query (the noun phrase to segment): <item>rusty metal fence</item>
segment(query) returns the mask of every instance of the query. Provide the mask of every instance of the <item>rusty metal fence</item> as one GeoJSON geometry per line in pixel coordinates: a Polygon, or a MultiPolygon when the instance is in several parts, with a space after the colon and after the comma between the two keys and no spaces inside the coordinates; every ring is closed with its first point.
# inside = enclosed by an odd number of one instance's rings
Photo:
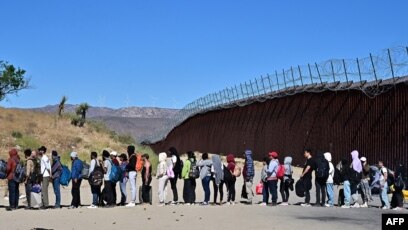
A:
{"type": "Polygon", "coordinates": [[[188,104],[183,108],[165,125],[152,135],[144,138],[143,144],[152,144],[164,140],[171,131],[188,119],[198,114],[202,114],[211,111],[239,106],[244,106],[257,102],[263,102],[269,99],[275,98],[279,98],[306,92],[320,93],[326,91],[341,91],[353,89],[359,90],[369,97],[372,98],[390,89],[399,82],[400,78],[408,75],[408,48],[403,46],[383,50],[375,55],[371,54],[367,57],[363,58],[349,59],[334,59],[319,63],[310,63],[306,65],[293,66],[286,70],[276,71],[272,74],[268,74],[247,82],[227,88],[221,91],[204,96],[188,104]]]}

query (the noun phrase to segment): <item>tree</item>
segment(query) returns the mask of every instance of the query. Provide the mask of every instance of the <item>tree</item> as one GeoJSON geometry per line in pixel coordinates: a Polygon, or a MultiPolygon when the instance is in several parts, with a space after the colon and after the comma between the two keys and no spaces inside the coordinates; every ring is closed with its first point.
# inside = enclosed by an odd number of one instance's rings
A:
{"type": "Polygon", "coordinates": [[[62,112],[63,112],[65,108],[65,104],[68,99],[66,96],[63,96],[59,104],[58,109],[58,117],[61,117],[62,116],[62,112]]]}
{"type": "Polygon", "coordinates": [[[72,118],[71,123],[72,124],[76,126],[83,127],[86,121],[86,115],[88,108],[89,110],[89,105],[87,103],[83,103],[79,105],[76,110],[76,114],[77,116],[72,118]]]}
{"type": "Polygon", "coordinates": [[[29,88],[29,79],[25,78],[25,75],[26,71],[22,69],[18,68],[15,68],[14,66],[3,61],[0,61],[0,101],[4,100],[8,94],[17,94],[20,90],[29,88]]]}

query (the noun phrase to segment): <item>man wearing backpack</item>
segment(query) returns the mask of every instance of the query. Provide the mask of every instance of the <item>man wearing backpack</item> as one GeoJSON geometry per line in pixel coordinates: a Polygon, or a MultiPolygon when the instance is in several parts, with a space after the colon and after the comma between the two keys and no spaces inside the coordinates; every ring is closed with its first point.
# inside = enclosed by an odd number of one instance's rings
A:
{"type": "Polygon", "coordinates": [[[10,207],[5,210],[10,211],[17,210],[18,206],[19,198],[19,183],[14,180],[14,174],[18,164],[20,163],[20,158],[19,158],[17,150],[13,148],[9,152],[9,158],[7,162],[6,173],[8,182],[9,198],[9,206],[10,207]]]}
{"type": "MultiPolygon", "coordinates": [[[[30,149],[26,149],[24,152],[24,153],[26,160],[26,177],[24,182],[25,186],[26,195],[27,203],[26,210],[31,210],[31,198],[32,180],[33,182],[32,177],[34,170],[34,164],[32,156],[33,151],[30,149]]],[[[34,157],[35,159],[35,154],[34,157]]]]}
{"type": "Polygon", "coordinates": [[[305,149],[304,152],[304,156],[306,159],[306,160],[303,171],[300,177],[300,180],[302,180],[304,184],[305,192],[305,203],[300,206],[304,207],[311,207],[310,202],[310,191],[312,187],[312,173],[315,168],[315,162],[313,158],[312,157],[312,153],[311,149],[305,149]]]}
{"type": "Polygon", "coordinates": [[[277,192],[277,187],[278,179],[277,174],[279,166],[278,153],[276,152],[270,152],[269,154],[270,162],[267,171],[268,178],[267,179],[268,188],[270,193],[271,193],[272,199],[272,206],[276,206],[277,204],[278,195],[277,192]]]}
{"type": "Polygon", "coordinates": [[[91,181],[97,170],[102,170],[101,165],[97,158],[97,153],[95,152],[91,152],[91,161],[89,173],[89,181],[91,188],[92,198],[92,205],[87,208],[90,209],[94,209],[98,208],[101,195],[101,184],[90,184],[92,183],[91,181]]]}
{"type": "Polygon", "coordinates": [[[253,204],[252,203],[253,196],[254,196],[252,188],[253,186],[253,179],[255,175],[254,163],[253,160],[252,155],[252,151],[250,150],[246,150],[244,154],[245,162],[243,173],[245,188],[247,196],[247,201],[244,203],[249,205],[253,204]]]}
{"type": "Polygon", "coordinates": [[[187,153],[188,158],[184,163],[184,165],[182,171],[182,178],[184,179],[183,196],[184,201],[186,205],[191,205],[195,204],[195,200],[196,198],[195,194],[196,184],[196,179],[195,177],[191,177],[190,173],[192,170],[192,164],[196,164],[196,161],[195,157],[194,152],[190,151],[188,152],[187,153]]]}
{"type": "Polygon", "coordinates": [[[173,147],[172,146],[169,150],[169,153],[171,157],[174,167],[173,166],[174,177],[169,179],[170,181],[171,187],[173,194],[173,201],[170,203],[173,205],[177,204],[178,202],[177,179],[178,181],[179,177],[181,180],[181,173],[183,166],[183,164],[181,160],[177,150],[173,147]]]}
{"type": "MultiPolygon", "coordinates": [[[[110,155],[111,159],[111,163],[112,162],[114,166],[119,166],[119,161],[117,159],[117,155],[118,155],[116,151],[112,151],[110,155]]],[[[113,199],[115,203],[116,206],[117,197],[116,186],[118,182],[116,181],[111,181],[113,194],[113,199]]]]}
{"type": "Polygon", "coordinates": [[[129,161],[128,165],[126,167],[126,171],[128,172],[130,185],[131,195],[131,199],[130,203],[127,204],[126,207],[135,207],[136,197],[136,183],[137,173],[136,168],[137,158],[135,152],[135,147],[132,145],[131,145],[127,147],[127,154],[128,152],[129,161]]]}
{"type": "Polygon", "coordinates": [[[57,151],[52,151],[52,158],[53,162],[52,167],[52,180],[54,192],[56,197],[55,201],[55,205],[54,208],[57,209],[61,208],[61,202],[60,183],[60,179],[62,171],[62,166],[60,161],[60,157],[58,155],[57,151]]]}
{"type": "Polygon", "coordinates": [[[316,206],[320,206],[324,207],[326,202],[326,183],[329,176],[329,169],[330,171],[329,163],[324,157],[323,153],[318,153],[315,160],[315,165],[316,167],[315,172],[315,176],[316,196],[316,206]],[[320,197],[322,198],[320,201],[320,197]]]}
{"type": "Polygon", "coordinates": [[[110,180],[110,176],[112,169],[113,164],[111,162],[110,158],[110,154],[108,151],[104,150],[103,153],[103,161],[104,159],[103,168],[105,173],[104,176],[104,188],[103,192],[104,200],[106,200],[106,204],[107,203],[105,207],[109,208],[114,206],[116,201],[113,198],[113,188],[112,184],[110,180]]]}
{"type": "Polygon", "coordinates": [[[72,152],[70,155],[71,157],[72,165],[71,169],[72,169],[71,173],[72,183],[72,191],[71,189],[72,199],[71,206],[68,208],[73,209],[74,209],[78,208],[81,202],[80,199],[80,188],[82,180],[82,176],[81,173],[83,166],[82,161],[78,159],[78,156],[76,152],[72,152]]]}
{"type": "Polygon", "coordinates": [[[43,205],[40,209],[48,209],[49,204],[48,191],[49,184],[51,175],[51,163],[47,155],[46,154],[47,149],[45,146],[41,146],[38,150],[38,154],[40,159],[41,165],[42,182],[42,186],[41,190],[42,196],[43,205]]]}

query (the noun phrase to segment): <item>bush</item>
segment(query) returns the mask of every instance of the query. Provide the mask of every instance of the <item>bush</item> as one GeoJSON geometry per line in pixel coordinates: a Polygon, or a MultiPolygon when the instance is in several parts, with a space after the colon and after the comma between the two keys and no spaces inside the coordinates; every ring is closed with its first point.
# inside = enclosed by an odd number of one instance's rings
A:
{"type": "Polygon", "coordinates": [[[13,131],[11,135],[13,136],[11,137],[18,138],[16,139],[21,138],[23,137],[21,136],[23,136],[21,132],[17,131],[13,131]]]}

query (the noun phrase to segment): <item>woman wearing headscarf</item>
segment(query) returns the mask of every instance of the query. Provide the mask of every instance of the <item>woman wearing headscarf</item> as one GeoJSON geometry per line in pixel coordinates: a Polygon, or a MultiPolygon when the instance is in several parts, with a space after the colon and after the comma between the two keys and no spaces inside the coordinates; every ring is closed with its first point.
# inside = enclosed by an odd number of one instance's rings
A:
{"type": "Polygon", "coordinates": [[[351,167],[352,167],[350,178],[350,187],[351,197],[355,203],[352,207],[357,208],[361,207],[360,206],[358,202],[357,185],[361,183],[363,167],[362,166],[361,161],[359,158],[359,152],[355,150],[351,152],[352,159],[352,163],[351,167]]]}
{"type": "Polygon", "coordinates": [[[394,189],[391,201],[391,205],[392,209],[397,211],[402,210],[403,210],[404,202],[403,190],[405,186],[405,180],[406,176],[405,173],[406,171],[403,163],[401,161],[396,168],[394,177],[395,177],[394,189]]]}
{"type": "Polygon", "coordinates": [[[228,195],[227,204],[235,205],[235,198],[236,192],[235,188],[236,178],[234,175],[234,171],[236,166],[235,159],[233,154],[229,154],[227,157],[227,169],[231,176],[231,179],[229,180],[225,180],[225,182],[227,186],[228,195]]]}
{"type": "Polygon", "coordinates": [[[218,190],[220,194],[220,205],[222,204],[223,198],[224,175],[223,168],[224,167],[222,163],[219,155],[213,155],[212,158],[212,162],[211,173],[212,175],[211,180],[213,181],[214,195],[214,204],[217,204],[218,190]]]}
{"type": "Polygon", "coordinates": [[[9,200],[9,208],[7,208],[7,211],[10,211],[17,210],[18,206],[19,198],[19,183],[17,182],[13,179],[15,170],[16,170],[17,166],[20,162],[20,159],[18,155],[18,151],[14,148],[9,151],[9,158],[7,162],[6,173],[8,182],[9,200]]]}
{"type": "Polygon", "coordinates": [[[159,163],[157,167],[157,173],[156,177],[159,181],[158,189],[159,201],[159,206],[163,206],[165,205],[166,193],[166,189],[168,180],[167,171],[167,162],[166,164],[167,154],[163,152],[159,154],[159,163]]]}
{"type": "Polygon", "coordinates": [[[208,154],[209,153],[204,153],[202,154],[202,158],[201,160],[197,162],[197,166],[200,167],[200,179],[202,180],[202,184],[204,192],[205,193],[204,200],[201,204],[201,205],[206,206],[209,204],[210,196],[210,189],[209,185],[211,178],[211,172],[212,160],[209,159],[208,154]]]}
{"type": "Polygon", "coordinates": [[[168,152],[170,154],[173,166],[174,177],[169,179],[170,181],[171,187],[173,194],[173,200],[171,203],[172,205],[176,205],[178,202],[177,179],[178,181],[179,177],[181,180],[181,175],[183,167],[183,163],[181,160],[177,150],[175,147],[171,147],[168,152]]]}

